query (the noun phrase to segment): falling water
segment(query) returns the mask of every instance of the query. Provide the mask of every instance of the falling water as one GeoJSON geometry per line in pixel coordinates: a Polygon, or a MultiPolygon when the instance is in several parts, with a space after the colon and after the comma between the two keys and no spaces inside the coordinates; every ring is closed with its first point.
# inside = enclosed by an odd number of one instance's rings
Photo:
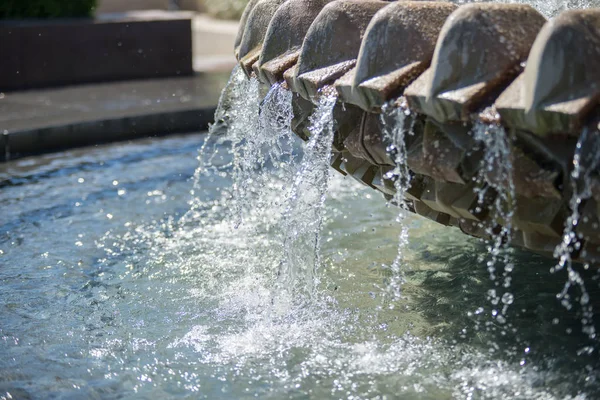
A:
{"type": "Polygon", "coordinates": [[[234,149],[238,147],[243,140],[246,129],[256,125],[254,121],[258,115],[258,87],[256,83],[251,83],[247,80],[241,67],[239,65],[234,68],[228,81],[220,96],[214,119],[215,123],[210,126],[208,134],[199,151],[198,159],[199,165],[194,174],[194,185],[191,191],[192,199],[190,203],[190,214],[184,220],[192,219],[202,205],[204,188],[200,184],[202,177],[210,176],[222,173],[237,162],[229,153],[219,146],[223,141],[230,141],[234,149]],[[248,92],[256,92],[254,96],[248,96],[248,92]]]}
{"type": "MultiPolygon", "coordinates": [[[[229,177],[232,182],[229,191],[224,190],[225,208],[234,215],[234,227],[239,228],[244,223],[259,225],[257,218],[263,223],[269,219],[270,225],[281,237],[281,261],[278,274],[279,282],[275,289],[277,297],[290,296],[300,293],[311,295],[318,281],[315,271],[320,263],[320,231],[323,220],[323,208],[329,180],[329,169],[333,136],[333,108],[336,102],[336,96],[324,95],[310,120],[310,139],[304,148],[302,162],[298,164],[302,153],[295,144],[297,140],[290,127],[293,116],[291,92],[278,83],[272,86],[261,102],[260,83],[253,77],[249,81],[237,67],[232,74],[216,114],[216,121],[223,121],[227,131],[223,136],[220,124],[214,126],[200,152],[200,166],[196,172],[196,179],[217,173],[222,177],[229,177]],[[230,143],[229,150],[223,156],[223,142],[230,143]],[[219,156],[227,160],[217,168],[219,156]]],[[[206,205],[198,195],[200,189],[196,184],[194,190],[196,205],[191,208],[196,211],[206,205]]],[[[223,209],[223,201],[218,199],[211,208],[223,209]]]]}
{"type": "Polygon", "coordinates": [[[393,102],[385,104],[382,108],[381,120],[383,128],[383,133],[384,137],[389,144],[387,148],[388,153],[392,155],[395,164],[395,168],[387,174],[386,178],[394,180],[395,194],[392,202],[400,208],[396,220],[401,226],[397,255],[391,266],[391,278],[386,286],[388,293],[391,293],[393,300],[398,300],[401,295],[401,289],[404,279],[402,273],[403,251],[408,244],[408,226],[405,222],[408,210],[405,198],[406,191],[410,188],[411,182],[411,177],[407,162],[407,153],[405,135],[411,133],[412,127],[406,128],[407,111],[401,107],[396,107],[393,102]]]}
{"type": "Polygon", "coordinates": [[[316,272],[320,265],[320,234],[323,221],[323,208],[328,187],[331,154],[334,131],[333,110],[337,100],[336,96],[328,94],[322,94],[317,107],[311,117],[309,126],[310,138],[304,149],[304,156],[294,179],[291,192],[287,200],[287,206],[282,219],[283,223],[284,239],[283,245],[284,255],[280,266],[278,291],[289,294],[300,293],[311,295],[319,281],[316,272]]]}
{"type": "Polygon", "coordinates": [[[263,132],[264,140],[263,150],[268,151],[268,157],[276,168],[289,168],[289,160],[295,156],[293,151],[295,138],[291,128],[292,118],[293,120],[292,92],[284,88],[281,83],[275,83],[271,88],[264,99],[261,104],[259,119],[259,130],[263,132]],[[279,165],[277,161],[282,161],[279,165]]]}
{"type": "MultiPolygon", "coordinates": [[[[246,129],[244,139],[239,142],[234,151],[234,162],[233,181],[234,189],[232,201],[236,203],[237,227],[242,221],[243,209],[248,207],[257,208],[271,208],[280,206],[280,202],[276,205],[264,201],[263,192],[267,190],[276,190],[281,192],[283,199],[290,188],[289,182],[295,172],[299,155],[295,148],[295,138],[291,130],[291,121],[293,117],[292,104],[292,93],[277,83],[271,87],[263,100],[259,102],[259,106],[252,125],[246,129]],[[273,187],[273,182],[285,182],[278,187],[273,187]]],[[[258,93],[259,82],[255,81],[256,93],[258,93]]]]}
{"type": "Polygon", "coordinates": [[[515,297],[508,291],[511,284],[511,274],[514,268],[510,246],[513,228],[512,221],[516,209],[515,194],[515,186],[513,176],[513,168],[510,145],[510,140],[504,128],[500,125],[477,122],[473,129],[473,137],[485,148],[477,184],[478,207],[485,207],[486,198],[490,189],[496,193],[491,209],[492,223],[486,229],[491,238],[488,248],[490,259],[486,262],[491,281],[496,281],[496,289],[490,289],[487,296],[494,307],[502,303],[502,308],[500,313],[495,308],[491,314],[501,323],[505,323],[505,316],[508,308],[515,297]],[[497,279],[497,266],[500,262],[503,266],[502,285],[497,279]]]}
{"type": "Polygon", "coordinates": [[[262,151],[265,137],[259,129],[260,95],[260,84],[256,78],[252,77],[241,86],[239,95],[242,100],[236,120],[229,126],[227,138],[232,141],[233,167],[232,178],[233,180],[231,202],[232,209],[236,218],[234,225],[238,227],[242,222],[243,209],[248,204],[247,200],[250,194],[254,170],[260,170],[264,165],[265,160],[262,151]]]}
{"type": "MultiPolygon", "coordinates": [[[[581,218],[581,208],[584,202],[592,196],[591,189],[591,178],[593,173],[597,172],[600,162],[600,132],[585,127],[577,143],[573,160],[573,169],[570,180],[572,192],[572,196],[569,203],[571,214],[567,220],[561,243],[556,247],[554,255],[558,259],[558,263],[553,272],[567,269],[568,279],[563,289],[557,296],[568,310],[572,307],[569,291],[572,287],[578,287],[580,291],[579,303],[581,304],[583,316],[582,320],[583,332],[594,338],[595,330],[592,319],[593,311],[583,278],[573,267],[572,255],[581,251],[583,236],[576,231],[581,218]]],[[[584,266],[587,270],[589,265],[584,266]]]]}
{"type": "MultiPolygon", "coordinates": [[[[210,127],[207,139],[201,148],[199,157],[200,165],[195,174],[195,182],[199,181],[200,175],[206,176],[216,173],[229,175],[232,181],[231,187],[223,194],[229,197],[227,209],[235,215],[234,226],[238,228],[243,221],[243,215],[249,215],[244,210],[249,207],[261,208],[274,206],[261,200],[266,198],[260,194],[264,191],[272,189],[273,181],[293,173],[295,160],[298,155],[294,150],[294,137],[291,130],[292,110],[292,94],[278,83],[272,86],[262,101],[260,84],[256,78],[247,79],[240,67],[235,67],[229,81],[222,94],[215,116],[216,123],[210,127]],[[231,143],[227,151],[220,144],[225,142],[231,143]],[[218,162],[219,158],[228,162],[218,162]]],[[[192,213],[197,210],[201,189],[196,182],[193,192],[192,213]]],[[[278,190],[285,191],[285,187],[278,190]]]]}

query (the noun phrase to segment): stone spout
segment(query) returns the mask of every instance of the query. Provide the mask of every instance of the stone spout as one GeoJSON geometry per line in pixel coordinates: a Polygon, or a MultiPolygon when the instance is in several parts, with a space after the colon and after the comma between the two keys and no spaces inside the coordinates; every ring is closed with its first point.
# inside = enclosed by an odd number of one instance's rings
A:
{"type": "Polygon", "coordinates": [[[528,131],[544,136],[553,133],[564,133],[578,135],[584,123],[584,119],[597,104],[600,97],[600,23],[600,10],[573,10],[565,12],[547,23],[540,32],[530,52],[524,72],[497,100],[496,107],[504,122],[511,127],[528,131]]]}
{"type": "Polygon", "coordinates": [[[298,62],[295,68],[288,73],[285,80],[291,88],[306,99],[313,99],[317,94],[318,90],[327,84],[331,84],[355,66],[363,36],[370,21],[374,14],[389,3],[377,0],[366,0],[362,1],[350,0],[336,0],[324,7],[310,27],[304,40],[298,62]]]}
{"type": "Polygon", "coordinates": [[[247,9],[253,6],[250,11],[243,27],[243,31],[237,55],[240,64],[246,74],[250,76],[253,71],[251,66],[258,61],[262,48],[267,30],[273,16],[279,7],[286,0],[260,0],[254,4],[250,3],[247,9]]]}
{"type": "Polygon", "coordinates": [[[512,81],[522,69],[521,65],[526,59],[537,34],[545,22],[544,17],[530,6],[514,4],[475,3],[462,6],[450,15],[442,29],[436,45],[431,67],[406,89],[405,94],[412,108],[435,119],[440,122],[468,120],[471,113],[484,105],[485,100],[512,81]]]}
{"type": "Polygon", "coordinates": [[[326,4],[333,0],[287,0],[274,14],[268,28],[258,62],[254,64],[254,70],[261,81],[265,83],[273,84],[278,81],[282,81],[284,72],[296,64],[298,60],[304,39],[312,23],[326,4]]]}
{"type": "Polygon", "coordinates": [[[367,111],[377,110],[387,101],[402,94],[404,88],[423,72],[430,64],[438,36],[446,19],[458,6],[444,2],[428,2],[403,1],[390,4],[376,13],[368,26],[360,48],[356,68],[337,81],[335,85],[343,101],[357,105],[367,111]]]}

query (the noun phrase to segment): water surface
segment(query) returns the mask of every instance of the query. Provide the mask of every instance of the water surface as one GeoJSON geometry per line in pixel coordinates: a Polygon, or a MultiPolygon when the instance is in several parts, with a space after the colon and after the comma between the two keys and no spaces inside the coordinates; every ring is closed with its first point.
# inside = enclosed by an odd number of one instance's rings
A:
{"type": "MultiPolygon", "coordinates": [[[[565,271],[549,274],[554,262],[528,253],[514,252],[511,295],[498,303],[486,266],[486,244],[413,215],[406,218],[410,233],[403,254],[401,300],[391,300],[384,295],[398,247],[398,210],[387,206],[380,194],[332,173],[324,209],[316,289],[282,292],[278,275],[290,249],[284,242],[293,227],[283,222],[290,173],[302,162],[299,146],[293,152],[299,159],[278,170],[267,163],[256,176],[255,191],[232,213],[231,143],[217,140],[208,144],[213,169],[197,176],[197,186],[192,183],[204,134],[99,146],[1,164],[0,170],[0,397],[25,398],[333,398],[443,399],[448,398],[599,398],[596,343],[581,332],[580,309],[565,310],[556,298],[566,280],[565,271]],[[505,324],[491,317],[508,305],[505,324]]],[[[583,271],[593,304],[597,304],[598,281],[594,271],[583,271]]],[[[293,251],[311,250],[305,242],[293,243],[293,251]]]]}

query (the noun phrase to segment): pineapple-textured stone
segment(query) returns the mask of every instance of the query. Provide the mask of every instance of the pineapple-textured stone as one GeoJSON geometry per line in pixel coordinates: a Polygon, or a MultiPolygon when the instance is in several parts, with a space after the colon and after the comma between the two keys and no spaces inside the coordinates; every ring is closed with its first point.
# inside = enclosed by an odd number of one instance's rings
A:
{"type": "Polygon", "coordinates": [[[311,25],[305,38],[297,66],[294,71],[291,87],[306,99],[314,98],[320,88],[333,82],[354,67],[364,33],[374,13],[390,3],[384,1],[374,0],[355,1],[357,0],[337,0],[326,5],[311,25]]]}
{"type": "Polygon", "coordinates": [[[438,37],[444,23],[457,6],[447,2],[401,1],[392,3],[377,12],[368,26],[361,45],[356,68],[351,72],[336,82],[336,87],[342,100],[359,106],[368,111],[379,109],[387,100],[402,93],[403,89],[427,68],[430,64],[438,37]]]}
{"type": "Polygon", "coordinates": [[[545,18],[530,6],[518,4],[475,3],[462,6],[450,15],[443,27],[436,46],[431,66],[405,90],[405,95],[412,109],[432,117],[440,122],[457,121],[468,121],[471,113],[486,105],[486,101],[514,79],[521,70],[521,65],[526,59],[537,34],[545,22],[545,18]]]}
{"type": "Polygon", "coordinates": [[[283,79],[283,73],[298,61],[302,44],[311,24],[326,4],[333,0],[287,0],[275,13],[269,25],[258,61],[254,66],[255,71],[262,82],[272,84],[283,79]]]}
{"type": "Polygon", "coordinates": [[[600,96],[600,22],[600,9],[574,10],[566,11],[547,23],[540,32],[532,48],[524,73],[496,100],[496,107],[502,118],[504,123],[511,127],[528,131],[541,136],[558,133],[578,136],[588,114],[598,103],[600,96]]]}

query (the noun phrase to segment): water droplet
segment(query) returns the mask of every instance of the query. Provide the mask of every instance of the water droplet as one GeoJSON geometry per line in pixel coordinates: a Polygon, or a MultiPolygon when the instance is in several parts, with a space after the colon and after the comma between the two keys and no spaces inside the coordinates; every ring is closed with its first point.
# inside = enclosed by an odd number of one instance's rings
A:
{"type": "Polygon", "coordinates": [[[505,304],[509,305],[513,303],[514,299],[514,298],[513,294],[509,293],[505,293],[502,297],[502,302],[505,304]]]}

